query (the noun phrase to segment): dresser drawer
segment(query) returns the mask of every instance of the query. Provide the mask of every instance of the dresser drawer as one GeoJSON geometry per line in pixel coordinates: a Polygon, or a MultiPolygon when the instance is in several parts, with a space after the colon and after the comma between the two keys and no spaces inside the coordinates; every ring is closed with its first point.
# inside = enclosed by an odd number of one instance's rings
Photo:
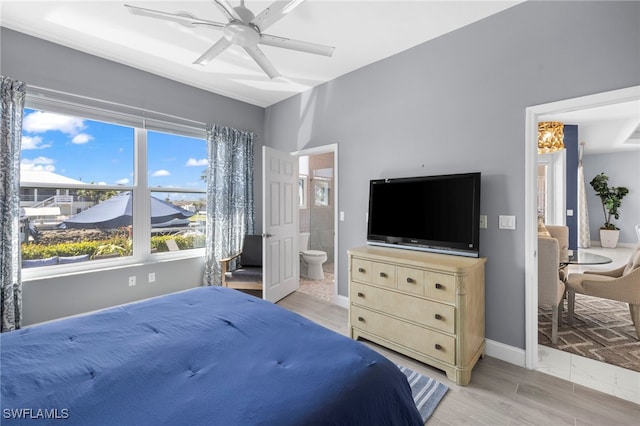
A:
{"type": "Polygon", "coordinates": [[[401,267],[396,267],[397,286],[398,290],[413,294],[424,295],[425,273],[423,270],[413,268],[401,267]]]}
{"type": "Polygon", "coordinates": [[[372,281],[374,284],[391,288],[395,288],[395,278],[396,266],[384,263],[372,262],[372,268],[373,272],[372,277],[372,281]]]}
{"type": "Polygon", "coordinates": [[[372,273],[372,262],[370,261],[354,258],[352,259],[351,274],[351,279],[363,282],[371,283],[372,273]]]}
{"type": "Polygon", "coordinates": [[[450,364],[455,363],[455,338],[412,324],[386,316],[352,304],[350,307],[350,316],[351,326],[362,330],[429,356],[450,364]]]}
{"type": "Polygon", "coordinates": [[[350,299],[351,303],[375,310],[411,321],[451,334],[455,334],[455,307],[435,302],[396,292],[357,283],[351,283],[350,294],[350,299]]]}
{"type": "Polygon", "coordinates": [[[430,298],[449,303],[455,303],[456,293],[456,276],[433,272],[425,271],[425,290],[424,295],[430,298]]]}

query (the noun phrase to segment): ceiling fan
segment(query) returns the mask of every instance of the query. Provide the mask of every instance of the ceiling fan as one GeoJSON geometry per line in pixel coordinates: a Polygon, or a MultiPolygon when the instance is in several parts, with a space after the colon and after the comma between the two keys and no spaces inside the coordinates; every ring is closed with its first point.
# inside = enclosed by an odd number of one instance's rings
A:
{"type": "Polygon", "coordinates": [[[232,45],[240,45],[271,79],[279,77],[279,73],[257,45],[261,44],[325,56],[331,56],[334,51],[334,47],[297,40],[266,34],[262,32],[289,13],[305,0],[294,0],[276,1],[256,16],[244,4],[244,0],[240,0],[240,6],[232,7],[227,0],[212,0],[228,20],[228,23],[221,23],[198,18],[186,12],[171,13],[128,5],[125,5],[132,14],[149,17],[182,24],[189,27],[204,26],[223,31],[223,37],[195,60],[194,64],[206,65],[232,45]]]}

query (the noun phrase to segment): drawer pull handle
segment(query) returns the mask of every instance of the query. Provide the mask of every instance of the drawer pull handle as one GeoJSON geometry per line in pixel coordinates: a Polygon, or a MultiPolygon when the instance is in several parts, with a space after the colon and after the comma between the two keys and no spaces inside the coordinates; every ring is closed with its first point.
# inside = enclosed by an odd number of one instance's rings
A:
{"type": "Polygon", "coordinates": [[[441,320],[442,318],[443,317],[439,314],[435,314],[435,319],[437,320],[441,320]]]}
{"type": "Polygon", "coordinates": [[[361,292],[358,292],[357,295],[359,297],[364,298],[365,295],[361,292]]]}
{"type": "Polygon", "coordinates": [[[435,286],[436,289],[442,289],[443,287],[440,283],[436,283],[435,286]]]}
{"type": "Polygon", "coordinates": [[[358,321],[361,322],[365,322],[365,319],[362,317],[358,317],[358,321]]]}
{"type": "Polygon", "coordinates": [[[436,350],[441,350],[442,348],[442,346],[441,345],[436,343],[434,347],[435,347],[436,350]]]}
{"type": "Polygon", "coordinates": [[[363,273],[365,272],[365,269],[363,268],[358,268],[358,272],[363,273]]]}
{"type": "Polygon", "coordinates": [[[387,274],[383,273],[385,272],[380,272],[379,276],[383,278],[387,277],[387,274]]]}
{"type": "Polygon", "coordinates": [[[407,284],[408,283],[414,283],[415,281],[415,280],[409,277],[406,279],[407,284]]]}

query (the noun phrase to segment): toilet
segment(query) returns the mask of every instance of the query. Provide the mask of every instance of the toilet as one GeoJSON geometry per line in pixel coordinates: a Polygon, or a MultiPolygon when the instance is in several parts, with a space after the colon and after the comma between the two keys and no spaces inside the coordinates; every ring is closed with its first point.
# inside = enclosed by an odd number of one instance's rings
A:
{"type": "Polygon", "coordinates": [[[310,233],[300,233],[299,236],[300,262],[300,275],[303,277],[314,280],[320,280],[324,279],[324,275],[322,266],[327,260],[327,253],[323,251],[313,250],[309,250],[309,243],[310,233]]]}

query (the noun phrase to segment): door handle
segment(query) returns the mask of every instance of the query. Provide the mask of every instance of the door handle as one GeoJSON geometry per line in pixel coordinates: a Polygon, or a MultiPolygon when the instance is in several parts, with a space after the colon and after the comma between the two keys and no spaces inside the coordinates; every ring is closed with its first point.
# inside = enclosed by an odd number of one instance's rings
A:
{"type": "Polygon", "coordinates": [[[269,238],[273,236],[272,234],[267,233],[263,233],[261,236],[264,238],[269,238]]]}

